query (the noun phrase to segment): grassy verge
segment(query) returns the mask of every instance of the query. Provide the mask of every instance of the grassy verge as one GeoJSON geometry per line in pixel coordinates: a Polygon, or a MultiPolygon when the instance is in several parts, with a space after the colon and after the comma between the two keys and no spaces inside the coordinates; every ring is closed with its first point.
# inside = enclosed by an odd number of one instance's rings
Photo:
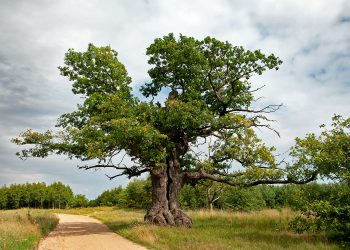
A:
{"type": "Polygon", "coordinates": [[[14,210],[0,211],[0,249],[9,250],[15,250],[33,249],[42,237],[44,236],[56,226],[58,222],[58,218],[54,215],[48,211],[36,210],[20,209],[22,210],[14,210]]]}
{"type": "Polygon", "coordinates": [[[281,249],[315,249],[319,250],[328,249],[340,249],[337,245],[331,243],[321,234],[298,234],[291,232],[288,228],[288,223],[289,219],[296,215],[286,209],[281,211],[273,210],[268,210],[257,212],[246,213],[217,211],[210,213],[206,211],[191,211],[187,213],[194,219],[194,225],[191,229],[168,227],[160,227],[147,224],[143,222],[144,211],[136,210],[129,210],[110,208],[85,208],[87,209],[66,210],[67,213],[90,215],[100,220],[117,233],[151,249],[177,249],[181,250],[200,249],[247,249],[251,250],[266,249],[274,250],[281,249]]]}

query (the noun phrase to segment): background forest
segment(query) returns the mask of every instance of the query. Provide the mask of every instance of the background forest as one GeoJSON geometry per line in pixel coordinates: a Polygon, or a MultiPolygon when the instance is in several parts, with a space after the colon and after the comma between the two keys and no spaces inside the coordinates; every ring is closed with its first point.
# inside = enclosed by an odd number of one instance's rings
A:
{"type": "MultiPolygon", "coordinates": [[[[321,184],[313,183],[305,185],[290,185],[276,186],[270,185],[247,188],[232,187],[207,181],[204,181],[196,184],[184,186],[181,192],[180,199],[181,207],[187,209],[200,209],[204,208],[213,209],[220,209],[238,211],[254,211],[269,208],[283,208],[288,207],[294,209],[299,209],[307,204],[316,201],[327,201],[336,195],[341,191],[350,193],[343,184],[321,184]]],[[[5,209],[30,208],[66,208],[104,206],[115,206],[123,208],[130,208],[147,209],[151,201],[151,183],[149,179],[134,179],[125,187],[120,186],[116,188],[104,191],[95,199],[89,200],[82,194],[73,194],[71,187],[60,182],[56,182],[49,185],[42,183],[15,184],[0,188],[0,208],[5,209]]]]}

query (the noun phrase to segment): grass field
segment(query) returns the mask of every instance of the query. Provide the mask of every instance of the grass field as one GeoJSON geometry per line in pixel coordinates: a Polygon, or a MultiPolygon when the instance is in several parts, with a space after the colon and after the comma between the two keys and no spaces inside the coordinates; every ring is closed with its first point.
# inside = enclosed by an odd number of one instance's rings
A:
{"type": "Polygon", "coordinates": [[[247,213],[216,211],[211,213],[206,211],[191,211],[187,213],[194,219],[194,225],[191,229],[171,227],[162,227],[146,224],[143,221],[144,211],[136,210],[127,210],[111,208],[87,208],[83,209],[65,210],[66,213],[90,215],[100,220],[117,233],[151,249],[179,249],[183,250],[198,249],[208,250],[229,249],[255,250],[262,249],[266,250],[289,249],[311,249],[323,250],[328,249],[341,249],[335,244],[330,242],[321,234],[298,234],[291,232],[288,228],[288,222],[294,215],[291,211],[285,210],[269,210],[247,213]]]}
{"type": "Polygon", "coordinates": [[[7,250],[18,250],[33,249],[42,237],[48,233],[52,229],[56,226],[58,222],[58,218],[48,211],[36,210],[20,209],[22,210],[16,210],[0,211],[0,249],[7,250]]]}

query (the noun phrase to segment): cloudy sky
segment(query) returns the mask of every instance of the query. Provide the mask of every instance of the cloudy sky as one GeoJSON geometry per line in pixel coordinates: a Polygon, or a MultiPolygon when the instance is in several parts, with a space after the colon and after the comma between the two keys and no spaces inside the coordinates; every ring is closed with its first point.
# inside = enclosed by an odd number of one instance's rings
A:
{"type": "Polygon", "coordinates": [[[7,184],[43,181],[50,183],[54,181],[61,181],[71,186],[76,193],[86,194],[89,198],[93,198],[104,190],[128,183],[127,179],[121,178],[110,181],[106,178],[103,171],[83,171],[76,168],[79,162],[56,156],[43,159],[29,159],[21,162],[14,154],[19,149],[9,141],[27,128],[43,131],[53,127],[59,115],[74,110],[77,102],[82,100],[72,94],[69,82],[59,75],[57,67],[63,64],[64,53],[70,48],[80,51],[85,50],[90,42],[100,46],[109,45],[118,51],[120,60],[126,65],[136,87],[148,80],[147,71],[148,67],[145,49],[156,38],[172,32],[176,34],[180,33],[201,39],[208,35],[250,49],[260,49],[266,53],[276,53],[284,62],[279,71],[272,71],[254,79],[255,86],[267,85],[258,95],[264,97],[262,103],[278,104],[283,103],[285,107],[270,117],[278,121],[273,125],[281,134],[280,138],[268,131],[259,132],[268,144],[275,145],[280,153],[284,152],[292,145],[294,137],[301,136],[308,132],[317,132],[320,124],[329,124],[331,116],[335,113],[350,117],[350,0],[245,0],[193,1],[143,0],[125,1],[70,0],[50,1],[0,0],[0,186],[7,184]]]}

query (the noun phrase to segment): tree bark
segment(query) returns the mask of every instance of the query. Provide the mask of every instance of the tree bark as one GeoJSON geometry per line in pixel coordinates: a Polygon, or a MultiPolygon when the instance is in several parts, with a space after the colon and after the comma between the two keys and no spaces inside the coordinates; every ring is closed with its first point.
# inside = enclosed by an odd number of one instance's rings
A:
{"type": "Polygon", "coordinates": [[[192,219],[188,216],[180,209],[179,200],[179,194],[183,184],[182,181],[182,176],[180,172],[180,165],[179,156],[177,150],[174,148],[167,159],[167,168],[165,169],[151,170],[152,190],[152,201],[151,206],[144,218],[147,222],[160,225],[171,225],[188,227],[192,227],[192,219]]]}

